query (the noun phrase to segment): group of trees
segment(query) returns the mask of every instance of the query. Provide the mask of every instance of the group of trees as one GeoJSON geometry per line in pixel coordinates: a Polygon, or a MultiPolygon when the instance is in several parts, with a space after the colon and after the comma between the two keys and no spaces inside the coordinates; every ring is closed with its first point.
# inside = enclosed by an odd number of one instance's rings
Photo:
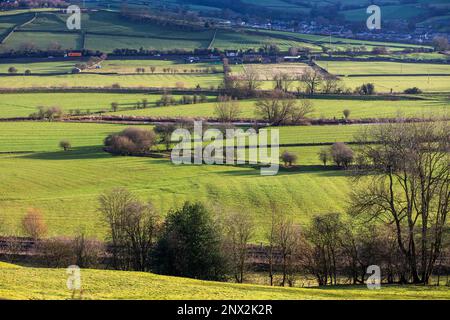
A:
{"type": "Polygon", "coordinates": [[[184,95],[179,99],[178,100],[173,96],[169,93],[164,93],[159,101],[156,102],[156,106],[160,107],[161,106],[183,105],[190,104],[204,103],[208,101],[208,99],[206,95],[194,95],[190,96],[188,95],[184,95]]]}
{"type": "Polygon", "coordinates": [[[211,280],[223,280],[225,273],[225,262],[221,247],[221,236],[209,211],[202,205],[198,203],[185,203],[182,208],[170,210],[164,220],[150,202],[144,203],[137,199],[135,195],[124,189],[116,189],[100,196],[100,210],[109,228],[108,236],[110,241],[113,267],[117,269],[126,270],[151,271],[163,274],[211,280]]]}
{"type": "Polygon", "coordinates": [[[156,144],[157,138],[153,130],[149,130],[137,128],[128,128],[122,131],[122,132],[110,135],[104,140],[105,150],[111,153],[119,155],[134,155],[143,154],[149,151],[156,144]]]}
{"type": "Polygon", "coordinates": [[[61,108],[56,106],[50,107],[39,106],[38,108],[37,106],[37,112],[30,114],[30,118],[32,119],[41,120],[53,121],[59,119],[61,119],[64,115],[64,113],[61,108]]]}
{"type": "Polygon", "coordinates": [[[321,149],[318,153],[318,157],[325,167],[328,163],[333,162],[336,166],[344,168],[348,168],[354,161],[355,156],[353,150],[346,144],[342,142],[336,142],[330,147],[321,149]]]}
{"type": "MultiPolygon", "coordinates": [[[[345,169],[348,169],[353,162],[354,164],[355,158],[354,152],[347,144],[340,142],[335,142],[332,146],[325,148],[321,149],[318,153],[318,159],[326,166],[331,163],[333,163],[338,167],[345,169]]],[[[296,164],[298,160],[298,156],[294,153],[290,152],[287,150],[281,154],[280,159],[284,164],[285,167],[291,167],[296,164]]]]}
{"type": "MultiPolygon", "coordinates": [[[[292,75],[288,73],[280,72],[273,76],[274,86],[273,91],[288,93],[296,92],[298,94],[303,94],[312,96],[319,93],[328,94],[351,94],[352,90],[345,87],[343,83],[339,78],[321,71],[315,68],[304,71],[301,75],[292,75]]],[[[246,67],[241,75],[232,75],[230,67],[224,61],[225,78],[224,82],[219,88],[223,95],[227,95],[241,99],[246,98],[256,97],[260,95],[258,91],[261,86],[261,76],[255,68],[250,67],[246,67]]],[[[360,86],[353,90],[353,94],[366,95],[373,95],[375,92],[375,86],[371,82],[360,86]]]]}
{"type": "Polygon", "coordinates": [[[257,101],[255,105],[255,113],[259,119],[264,120],[272,126],[277,126],[287,124],[298,124],[315,110],[311,101],[305,99],[299,100],[293,95],[278,90],[274,90],[257,101]]]}

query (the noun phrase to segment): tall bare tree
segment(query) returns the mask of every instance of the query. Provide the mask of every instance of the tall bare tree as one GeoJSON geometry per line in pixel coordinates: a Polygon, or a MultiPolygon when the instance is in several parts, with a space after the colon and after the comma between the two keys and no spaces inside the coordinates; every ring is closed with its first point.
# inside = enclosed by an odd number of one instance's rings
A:
{"type": "Polygon", "coordinates": [[[294,96],[290,95],[278,90],[276,90],[255,103],[256,108],[255,112],[257,116],[274,126],[276,126],[288,123],[296,123],[303,119],[310,113],[313,111],[313,106],[308,100],[302,100],[299,105],[299,100],[296,100],[294,96]]]}
{"type": "Polygon", "coordinates": [[[237,119],[242,112],[238,101],[227,96],[220,96],[218,100],[220,100],[216,104],[214,112],[220,122],[229,123],[237,119]]]}
{"type": "Polygon", "coordinates": [[[398,246],[410,274],[405,277],[404,282],[421,283],[428,283],[436,262],[442,250],[443,243],[448,234],[446,230],[450,199],[450,129],[447,122],[422,122],[410,124],[406,123],[389,124],[376,126],[360,134],[361,149],[360,154],[365,160],[365,165],[359,168],[364,175],[370,174],[366,183],[352,195],[352,208],[351,212],[355,215],[364,215],[370,220],[378,219],[387,224],[395,226],[398,246]],[[370,145],[369,141],[378,141],[370,145]]]}
{"type": "Polygon", "coordinates": [[[244,279],[244,275],[247,267],[248,251],[248,246],[254,234],[254,222],[247,213],[241,212],[236,212],[228,215],[225,221],[225,231],[227,248],[230,252],[231,256],[231,266],[235,279],[237,283],[243,283],[244,279]]]}
{"type": "Polygon", "coordinates": [[[314,95],[317,91],[323,81],[323,78],[320,72],[316,69],[311,69],[313,70],[307,70],[300,76],[299,81],[303,83],[305,87],[305,92],[310,95],[314,95]]]}

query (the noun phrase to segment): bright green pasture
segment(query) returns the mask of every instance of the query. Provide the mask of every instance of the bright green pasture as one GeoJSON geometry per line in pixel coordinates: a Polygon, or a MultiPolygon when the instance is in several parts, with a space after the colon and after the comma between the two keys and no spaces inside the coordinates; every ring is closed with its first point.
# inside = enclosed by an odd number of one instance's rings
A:
{"type": "Polygon", "coordinates": [[[332,74],[345,75],[359,75],[382,74],[395,74],[399,75],[406,74],[418,74],[422,75],[435,74],[450,74],[450,65],[442,64],[403,63],[391,62],[365,62],[343,61],[320,61],[318,64],[332,74]]]}
{"type": "Polygon", "coordinates": [[[375,91],[382,93],[388,93],[392,89],[396,93],[402,92],[406,89],[414,87],[418,87],[425,92],[450,92],[450,76],[392,76],[380,77],[345,77],[343,80],[346,86],[353,89],[365,83],[371,83],[375,84],[375,91]]]}
{"type": "Polygon", "coordinates": [[[224,50],[229,49],[258,49],[268,44],[273,44],[277,45],[280,49],[286,51],[292,47],[301,47],[308,48],[314,51],[320,52],[321,48],[313,44],[303,42],[294,40],[289,40],[277,38],[269,35],[257,35],[240,32],[218,31],[214,42],[213,43],[212,47],[224,50]]]}
{"type": "MultiPolygon", "coordinates": [[[[131,74],[136,74],[136,68],[144,68],[146,73],[152,73],[151,67],[155,68],[154,73],[160,73],[162,74],[169,73],[168,71],[164,72],[164,69],[170,69],[176,73],[205,73],[205,70],[215,68],[219,72],[223,72],[223,67],[221,63],[201,63],[187,64],[183,61],[163,60],[151,60],[147,59],[143,60],[138,59],[134,60],[107,60],[101,63],[101,69],[89,69],[85,72],[131,74]]],[[[24,62],[21,60],[5,63],[0,63],[0,73],[8,73],[8,69],[13,66],[17,69],[19,74],[29,70],[33,73],[43,74],[64,73],[70,73],[77,63],[83,63],[83,60],[52,61],[50,58],[49,61],[41,62],[24,62]]]]}
{"type": "MultiPolygon", "coordinates": [[[[405,116],[419,116],[429,114],[446,114],[450,113],[450,102],[445,99],[415,100],[382,101],[378,100],[356,100],[334,99],[310,99],[314,107],[314,112],[309,116],[313,118],[335,118],[339,119],[343,117],[343,110],[348,109],[351,111],[350,118],[356,119],[365,118],[392,118],[400,115],[405,116]]],[[[134,110],[118,112],[115,114],[149,116],[172,117],[216,117],[214,112],[216,103],[205,103],[193,105],[184,105],[152,108],[140,110],[134,110]]],[[[255,101],[251,100],[249,101],[240,101],[239,104],[242,112],[240,117],[247,118],[256,118],[255,111],[255,101]]]]}
{"type": "MultiPolygon", "coordinates": [[[[161,97],[161,95],[145,94],[125,94],[103,93],[21,93],[19,94],[0,94],[0,118],[25,117],[36,111],[37,106],[59,106],[65,113],[70,113],[70,110],[79,110],[83,113],[89,112],[107,111],[111,109],[111,103],[117,103],[119,109],[134,108],[137,102],[142,102],[145,98],[150,105],[154,105],[161,97]]],[[[175,100],[180,96],[174,95],[175,100]]]]}
{"type": "Polygon", "coordinates": [[[17,61],[6,63],[0,63],[0,73],[8,73],[8,69],[11,67],[15,67],[17,69],[19,74],[23,74],[27,70],[29,70],[33,73],[45,74],[60,73],[69,73],[74,67],[78,62],[76,61],[53,61],[49,60],[48,62],[28,62],[24,63],[19,60],[17,61]]]}
{"type": "Polygon", "coordinates": [[[34,76],[4,76],[0,77],[0,88],[19,88],[42,87],[109,87],[114,84],[118,84],[123,87],[162,87],[173,88],[179,86],[183,86],[187,88],[195,88],[198,84],[203,88],[209,88],[211,85],[216,87],[221,83],[223,78],[221,74],[191,74],[187,75],[181,74],[174,75],[158,74],[153,75],[149,74],[141,75],[108,75],[86,74],[77,74],[75,75],[34,76]]]}
{"type": "MultiPolygon", "coordinates": [[[[271,300],[352,299],[404,299],[421,300],[450,299],[450,290],[443,286],[439,287],[423,286],[385,286],[380,290],[370,290],[363,286],[344,286],[329,288],[293,288],[271,287],[258,285],[209,282],[190,279],[156,275],[151,273],[96,270],[86,270],[81,271],[83,294],[82,299],[93,299],[170,300],[271,300]]],[[[0,263],[0,298],[9,299],[34,300],[66,300],[71,298],[72,292],[68,290],[66,285],[67,279],[66,269],[50,269],[28,268],[11,265],[4,265],[0,263]]]]}
{"type": "MultiPolygon", "coordinates": [[[[72,235],[80,228],[86,229],[88,233],[103,237],[105,229],[97,209],[97,199],[101,192],[117,187],[125,187],[135,192],[144,199],[151,199],[157,208],[165,212],[172,207],[179,206],[186,200],[200,200],[214,207],[220,206],[227,210],[242,210],[237,204],[246,203],[245,209],[253,215],[258,225],[256,240],[263,241],[263,227],[268,218],[268,207],[271,199],[291,210],[298,222],[306,222],[312,215],[335,211],[344,212],[346,204],[345,200],[349,187],[345,172],[337,171],[324,171],[308,166],[311,162],[293,171],[282,170],[277,177],[262,177],[258,169],[248,167],[191,165],[176,166],[166,159],[115,157],[102,151],[102,140],[110,133],[122,130],[125,126],[115,125],[63,123],[0,123],[0,170],[0,214],[4,217],[7,234],[20,233],[20,221],[28,207],[36,207],[42,210],[49,226],[49,235],[72,235]],[[63,139],[71,140],[74,151],[64,152],[58,149],[58,142],[63,139]],[[16,152],[11,155],[4,152],[16,152]]],[[[293,128],[283,128],[281,132],[282,142],[336,140],[338,128],[320,128],[308,133],[308,126],[298,132],[293,128]]],[[[340,134],[343,140],[349,140],[352,134],[343,130],[340,134]]]]}
{"type": "Polygon", "coordinates": [[[82,49],[82,42],[80,34],[71,33],[63,34],[64,33],[41,32],[14,32],[12,36],[0,47],[0,51],[8,51],[11,49],[19,49],[25,44],[32,44],[35,48],[46,51],[51,45],[57,43],[62,46],[62,48],[70,50],[78,50],[82,49]]]}
{"type": "Polygon", "coordinates": [[[170,39],[143,38],[114,35],[94,35],[88,34],[86,37],[85,47],[94,50],[98,50],[104,52],[112,52],[116,49],[126,48],[131,49],[138,49],[142,47],[149,50],[159,50],[182,49],[191,51],[198,48],[207,48],[211,40],[211,39],[176,40],[170,39]]]}
{"type": "Polygon", "coordinates": [[[136,68],[144,68],[146,73],[153,73],[150,67],[155,67],[154,73],[169,73],[166,69],[170,69],[170,73],[175,72],[176,73],[205,73],[206,69],[216,68],[218,72],[223,72],[223,67],[221,63],[196,63],[188,64],[183,61],[165,60],[145,60],[137,59],[135,60],[107,60],[101,63],[101,69],[97,69],[89,70],[89,72],[97,72],[102,73],[106,72],[125,73],[136,73],[136,68]]]}

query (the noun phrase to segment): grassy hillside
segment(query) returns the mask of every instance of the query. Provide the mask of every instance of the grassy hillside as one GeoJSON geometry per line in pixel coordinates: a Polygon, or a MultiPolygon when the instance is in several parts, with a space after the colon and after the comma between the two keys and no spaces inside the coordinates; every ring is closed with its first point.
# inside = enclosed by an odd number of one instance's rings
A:
{"type": "MultiPolygon", "coordinates": [[[[264,240],[263,229],[269,213],[268,207],[271,199],[291,210],[297,222],[306,222],[312,215],[335,211],[344,212],[346,205],[345,200],[349,187],[345,172],[318,169],[319,160],[315,160],[313,155],[300,155],[299,162],[301,166],[295,171],[283,170],[276,177],[262,177],[259,170],[251,167],[175,165],[165,159],[114,157],[102,151],[102,142],[107,134],[119,131],[126,127],[119,125],[108,125],[65,123],[2,123],[0,127],[0,175],[2,182],[0,189],[0,215],[4,217],[5,233],[20,232],[20,220],[30,206],[42,209],[49,226],[49,235],[73,234],[81,227],[86,229],[88,233],[102,237],[105,229],[97,209],[97,198],[101,192],[117,187],[127,187],[144,199],[151,199],[156,207],[164,212],[173,207],[179,206],[186,200],[200,200],[213,207],[219,206],[234,211],[240,203],[246,203],[245,209],[255,218],[259,229],[255,241],[264,240]],[[59,151],[58,144],[61,139],[70,139],[75,150],[68,152],[59,151]]],[[[358,127],[343,127],[337,135],[335,127],[316,127],[310,132],[307,127],[297,129],[288,127],[281,130],[282,142],[288,143],[322,141],[349,140],[358,127]]]]}
{"type": "MultiPolygon", "coordinates": [[[[255,285],[241,285],[228,283],[208,282],[189,279],[163,276],[146,273],[97,270],[82,270],[81,275],[82,279],[83,299],[127,299],[150,300],[171,300],[175,299],[198,300],[213,300],[217,299],[232,300],[283,300],[328,299],[409,299],[416,300],[439,299],[450,299],[450,290],[445,287],[435,287],[411,286],[407,287],[395,286],[386,286],[379,290],[368,290],[365,286],[355,287],[341,287],[320,289],[316,288],[292,288],[270,287],[255,285]]],[[[71,299],[71,293],[66,287],[67,275],[65,269],[48,269],[26,268],[0,263],[0,298],[13,299],[71,299]]]]}

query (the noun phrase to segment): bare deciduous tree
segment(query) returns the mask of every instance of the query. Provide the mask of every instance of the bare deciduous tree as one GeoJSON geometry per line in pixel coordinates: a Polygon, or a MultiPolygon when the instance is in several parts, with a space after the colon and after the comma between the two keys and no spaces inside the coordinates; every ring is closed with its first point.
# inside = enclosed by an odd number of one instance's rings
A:
{"type": "Polygon", "coordinates": [[[243,283],[245,271],[246,271],[248,254],[248,246],[253,236],[254,230],[254,223],[248,214],[243,212],[238,212],[229,214],[225,221],[225,225],[226,245],[231,255],[231,266],[236,282],[243,283]]]}
{"type": "Polygon", "coordinates": [[[304,84],[305,88],[305,92],[310,95],[314,95],[317,91],[321,84],[323,80],[323,78],[319,71],[315,69],[311,69],[313,70],[308,70],[300,76],[299,81],[300,81],[304,84]]]}
{"type": "Polygon", "coordinates": [[[266,121],[272,125],[276,126],[288,123],[296,123],[305,118],[310,113],[313,111],[312,105],[309,101],[303,100],[299,106],[299,100],[296,100],[294,96],[284,93],[278,90],[276,90],[255,103],[256,108],[255,112],[258,117],[266,121]]]}
{"type": "Polygon", "coordinates": [[[216,115],[220,122],[229,123],[237,119],[242,112],[238,101],[231,98],[227,96],[220,96],[217,103],[215,107],[214,114],[216,115]]]}
{"type": "Polygon", "coordinates": [[[363,215],[371,220],[375,219],[380,220],[386,224],[395,226],[398,247],[403,257],[403,263],[408,269],[408,273],[402,281],[416,283],[428,283],[442,249],[442,245],[448,235],[447,222],[450,200],[450,131],[447,122],[423,122],[410,124],[404,123],[389,124],[376,126],[360,134],[361,148],[360,152],[367,164],[360,169],[363,174],[368,175],[369,182],[353,193],[352,198],[352,208],[351,212],[355,215],[363,215]],[[369,144],[368,141],[377,141],[377,144],[369,144]]]}

